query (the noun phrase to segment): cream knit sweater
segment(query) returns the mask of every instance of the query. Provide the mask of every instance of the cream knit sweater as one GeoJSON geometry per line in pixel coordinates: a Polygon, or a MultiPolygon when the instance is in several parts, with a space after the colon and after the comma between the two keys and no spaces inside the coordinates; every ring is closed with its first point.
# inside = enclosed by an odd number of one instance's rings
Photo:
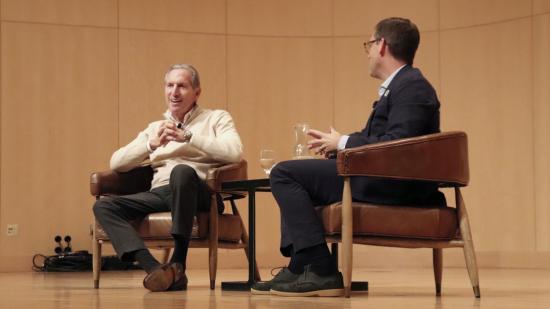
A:
{"type": "MultiPolygon", "coordinates": [[[[183,143],[171,141],[163,147],[159,147],[150,153],[147,146],[148,141],[152,135],[156,133],[163,120],[150,123],[146,129],[140,132],[134,140],[114,153],[111,158],[110,165],[111,169],[120,172],[125,172],[142,165],[149,159],[154,170],[154,174],[152,182],[152,188],[168,184],[172,169],[179,164],[185,164],[195,169],[199,177],[204,180],[210,168],[216,167],[228,163],[240,162],[242,154],[242,143],[231,116],[227,111],[202,109],[197,105],[185,115],[183,124],[185,128],[192,132],[192,137],[189,142],[183,143]]],[[[168,120],[176,122],[168,110],[163,116],[168,120]]]]}

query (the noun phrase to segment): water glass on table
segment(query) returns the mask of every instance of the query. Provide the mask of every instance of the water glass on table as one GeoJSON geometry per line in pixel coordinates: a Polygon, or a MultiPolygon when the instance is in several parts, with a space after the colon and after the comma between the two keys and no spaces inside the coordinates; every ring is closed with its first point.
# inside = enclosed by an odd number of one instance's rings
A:
{"type": "Polygon", "coordinates": [[[270,173],[271,170],[276,163],[275,152],[274,150],[268,149],[262,149],[260,153],[260,164],[267,176],[269,177],[270,173]]]}

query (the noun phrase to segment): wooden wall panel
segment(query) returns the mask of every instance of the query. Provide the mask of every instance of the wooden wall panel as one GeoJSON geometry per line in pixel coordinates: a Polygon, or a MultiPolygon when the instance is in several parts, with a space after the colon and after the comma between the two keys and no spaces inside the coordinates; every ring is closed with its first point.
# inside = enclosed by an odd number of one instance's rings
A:
{"type": "Polygon", "coordinates": [[[328,36],[332,34],[332,0],[280,0],[276,1],[264,0],[232,0],[227,2],[228,21],[227,30],[229,34],[263,35],[272,36],[328,36]]]}
{"type": "MultiPolygon", "coordinates": [[[[3,44],[2,43],[2,23],[0,20],[0,166],[1,168],[1,164],[3,155],[2,138],[2,108],[2,73],[1,75],[2,66],[1,53],[3,44]]],[[[2,223],[2,211],[3,213],[2,206],[2,170],[0,169],[0,232],[3,226],[2,223]]],[[[4,264],[4,258],[2,254],[0,254],[0,263],[4,264]]],[[[0,235],[0,248],[4,248],[2,247],[3,241],[0,235]]],[[[1,1],[0,3],[0,17],[2,12],[1,1]]]]}
{"type": "Polygon", "coordinates": [[[84,0],[57,0],[53,1],[47,0],[2,0],[1,3],[2,20],[32,22],[53,23],[75,25],[86,25],[112,27],[117,27],[117,1],[107,0],[96,0],[92,1],[84,0]]]}
{"type": "MultiPolygon", "coordinates": [[[[291,159],[294,142],[293,127],[297,122],[307,122],[314,128],[326,129],[332,122],[333,94],[332,39],[276,38],[234,37],[229,36],[228,41],[228,106],[235,120],[245,146],[245,157],[248,161],[248,178],[266,177],[259,165],[259,153],[261,148],[270,148],[276,151],[279,160],[291,159]]],[[[279,240],[279,211],[272,197],[264,194],[258,203],[257,216],[258,256],[271,262],[279,258],[278,248],[279,240]]]]}
{"type": "Polygon", "coordinates": [[[124,145],[133,139],[139,131],[143,130],[149,122],[161,119],[166,107],[164,99],[164,74],[171,64],[180,63],[189,63],[195,66],[199,72],[201,79],[202,92],[199,102],[204,107],[226,109],[225,40],[224,36],[150,31],[120,30],[120,115],[119,119],[120,135],[120,145],[124,145]]]}
{"type": "MultiPolygon", "coordinates": [[[[441,100],[442,130],[466,130],[470,139],[471,185],[464,190],[481,267],[550,267],[547,256],[550,251],[550,188],[549,107],[550,0],[411,1],[351,0],[245,0],[165,1],[139,0],[95,1],[71,0],[0,0],[1,31],[0,101],[0,248],[11,248],[0,253],[0,271],[28,270],[30,254],[51,252],[55,233],[70,233],[75,239],[74,248],[90,249],[87,232],[92,216],[88,185],[89,172],[107,168],[109,157],[118,146],[127,143],[150,121],[160,119],[164,106],[162,77],[169,64],[185,61],[198,66],[204,87],[200,103],[209,108],[222,108],[230,110],[243,139],[250,178],[265,177],[257,162],[260,148],[275,148],[280,160],[291,158],[294,123],[304,121],[321,130],[332,124],[344,134],[363,128],[380,82],[368,76],[366,55],[362,46],[378,20],[394,15],[410,17],[423,33],[416,63],[437,90],[441,100]],[[20,236],[5,237],[7,223],[20,223],[20,236]],[[64,24],[71,27],[47,25],[43,23],[64,24]]],[[[270,194],[258,194],[257,225],[258,263],[263,267],[282,265],[286,260],[279,255],[279,210],[270,194]]],[[[357,247],[355,261],[362,267],[430,266],[429,251],[357,247]]],[[[242,267],[246,264],[242,252],[221,250],[221,267],[242,267]]],[[[189,266],[205,268],[206,250],[190,250],[189,266]]],[[[458,249],[446,254],[446,265],[463,267],[463,257],[458,249]]],[[[246,200],[238,202],[246,221],[246,200]]]]}
{"type": "Polygon", "coordinates": [[[313,127],[324,129],[332,123],[332,113],[333,95],[332,86],[333,80],[331,39],[310,39],[229,37],[228,52],[228,65],[229,109],[233,114],[243,138],[251,176],[261,176],[260,168],[254,168],[261,148],[268,147],[276,150],[281,159],[289,159],[294,145],[293,126],[299,122],[307,122],[313,127]]]}
{"type": "Polygon", "coordinates": [[[421,32],[420,44],[415,57],[414,66],[420,69],[423,74],[437,91],[439,96],[440,86],[440,36],[439,32],[421,32]]]}
{"type": "Polygon", "coordinates": [[[441,32],[441,95],[446,111],[442,116],[444,130],[465,130],[469,136],[469,149],[471,182],[464,192],[473,228],[474,239],[478,250],[533,250],[535,245],[534,221],[532,106],[532,67],[526,60],[531,58],[531,21],[525,19],[493,25],[441,32]],[[510,37],[516,38],[511,49],[510,37]]]}
{"type": "Polygon", "coordinates": [[[53,237],[58,234],[72,234],[74,249],[89,248],[90,242],[88,225],[92,220],[91,208],[93,200],[88,192],[90,171],[106,168],[104,155],[116,146],[117,118],[117,80],[116,30],[8,23],[2,23],[1,75],[2,87],[2,135],[1,182],[2,232],[7,224],[19,223],[19,235],[10,237],[1,232],[2,248],[11,248],[1,252],[5,258],[0,269],[7,270],[15,264],[28,269],[31,256],[36,253],[52,254],[54,246],[53,237]]]}
{"type": "Polygon", "coordinates": [[[533,17],[533,62],[534,78],[533,83],[534,89],[533,108],[534,122],[533,129],[534,147],[535,199],[536,231],[537,249],[541,251],[550,251],[550,146],[548,142],[550,141],[550,87],[550,13],[540,16],[533,17]]]}
{"type": "Polygon", "coordinates": [[[452,0],[440,0],[440,13],[441,29],[445,29],[461,27],[465,27],[505,21],[518,18],[531,16],[532,7],[532,1],[518,0],[464,0],[460,1],[452,0]]]}
{"type": "Polygon", "coordinates": [[[151,0],[119,0],[119,9],[120,27],[125,28],[146,29],[150,29],[172,31],[182,31],[212,33],[224,33],[225,29],[226,19],[225,0],[165,0],[161,1],[151,0]]]}
{"type": "Polygon", "coordinates": [[[343,134],[347,134],[361,130],[365,125],[368,118],[372,110],[372,105],[374,101],[378,99],[378,88],[382,81],[370,77],[368,70],[368,60],[367,55],[364,50],[363,43],[367,38],[359,37],[361,38],[336,38],[334,45],[334,68],[335,72],[334,89],[335,94],[334,113],[334,125],[336,130],[343,134]]]}
{"type": "Polygon", "coordinates": [[[439,9],[438,0],[411,1],[403,0],[339,0],[334,2],[334,34],[338,36],[359,35],[368,37],[373,31],[374,27],[378,21],[385,18],[395,16],[409,18],[423,31],[436,31],[439,27],[439,9]]]}
{"type": "Polygon", "coordinates": [[[533,0],[533,14],[550,13],[550,0],[533,0]]]}

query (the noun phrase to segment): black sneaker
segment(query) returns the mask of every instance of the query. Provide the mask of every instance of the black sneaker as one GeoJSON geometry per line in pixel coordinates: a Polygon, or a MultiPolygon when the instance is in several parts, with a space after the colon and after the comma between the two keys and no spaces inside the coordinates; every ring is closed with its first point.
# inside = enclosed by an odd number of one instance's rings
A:
{"type": "Polygon", "coordinates": [[[342,296],[344,292],[343,278],[341,272],[337,271],[330,275],[326,276],[320,276],[311,270],[311,265],[306,265],[304,268],[304,272],[296,277],[292,282],[276,282],[272,284],[270,294],[282,296],[342,296]]]}
{"type": "Polygon", "coordinates": [[[265,295],[270,294],[271,287],[275,283],[281,283],[290,282],[296,279],[300,275],[292,273],[287,267],[283,267],[274,277],[271,281],[260,281],[253,284],[251,288],[251,293],[257,295],[265,295]]]}

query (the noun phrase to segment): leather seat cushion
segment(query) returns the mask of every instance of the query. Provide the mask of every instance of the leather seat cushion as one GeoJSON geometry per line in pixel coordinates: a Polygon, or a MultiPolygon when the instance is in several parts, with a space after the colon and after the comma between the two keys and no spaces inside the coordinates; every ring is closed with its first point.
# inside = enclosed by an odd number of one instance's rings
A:
{"type": "MultiPolygon", "coordinates": [[[[427,208],[381,205],[354,202],[352,203],[353,215],[353,232],[355,236],[379,236],[409,238],[431,239],[436,240],[447,240],[455,238],[457,231],[457,216],[455,208],[450,207],[434,208],[427,208]]],[[[322,220],[326,234],[331,235],[341,234],[341,226],[342,222],[341,211],[341,203],[336,203],[331,205],[316,208],[318,214],[322,220]]]]}
{"type": "MultiPolygon", "coordinates": [[[[153,213],[148,215],[142,219],[130,222],[138,232],[139,235],[145,240],[163,240],[172,238],[171,234],[172,222],[170,212],[163,212],[159,213],[153,213]]],[[[218,217],[218,230],[219,240],[234,242],[239,242],[242,234],[242,227],[238,216],[230,214],[223,214],[218,217]]],[[[203,239],[208,237],[209,225],[209,213],[200,213],[195,217],[191,237],[193,239],[203,239]]],[[[109,239],[100,224],[96,222],[96,239],[108,240],[109,239]]]]}

